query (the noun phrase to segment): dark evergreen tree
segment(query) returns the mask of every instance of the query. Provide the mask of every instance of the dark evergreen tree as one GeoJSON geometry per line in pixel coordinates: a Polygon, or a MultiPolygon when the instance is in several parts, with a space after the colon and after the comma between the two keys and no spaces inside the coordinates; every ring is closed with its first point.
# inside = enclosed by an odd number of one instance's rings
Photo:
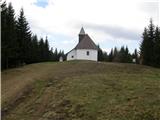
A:
{"type": "Polygon", "coordinates": [[[129,63],[133,62],[132,61],[132,58],[130,52],[129,54],[129,50],[127,46],[126,45],[125,51],[124,62],[129,63]]]}
{"type": "Polygon", "coordinates": [[[54,55],[53,48],[52,46],[49,52],[49,61],[54,61],[54,55]]]}
{"type": "Polygon", "coordinates": [[[118,52],[117,47],[115,47],[114,50],[114,57],[117,56],[118,52]]]}
{"type": "Polygon", "coordinates": [[[20,11],[20,14],[18,18],[17,25],[17,34],[19,46],[19,59],[21,63],[31,63],[30,58],[31,60],[31,33],[29,25],[24,15],[23,7],[20,11]]]}
{"type": "Polygon", "coordinates": [[[151,19],[149,26],[148,25],[148,30],[146,27],[143,33],[143,38],[140,48],[140,55],[141,63],[147,65],[158,67],[160,67],[160,31],[157,25],[156,30],[154,24],[153,24],[151,19]]]}
{"type": "Polygon", "coordinates": [[[154,51],[155,39],[154,41],[155,37],[154,38],[155,31],[155,27],[152,21],[152,20],[151,18],[150,23],[148,27],[148,39],[149,37],[148,41],[149,40],[148,44],[148,48],[149,50],[147,54],[149,55],[147,56],[150,56],[148,60],[148,64],[150,65],[154,65],[154,59],[153,54],[154,56],[154,51]]]}
{"type": "Polygon", "coordinates": [[[103,52],[99,45],[97,45],[98,51],[98,61],[103,61],[104,60],[103,53],[103,52]]]}
{"type": "Polygon", "coordinates": [[[132,58],[130,53],[129,52],[128,47],[125,48],[123,45],[120,50],[117,50],[116,46],[113,51],[113,49],[112,49],[108,57],[109,60],[109,61],[114,62],[119,62],[128,63],[132,62],[132,58]]]}
{"type": "Polygon", "coordinates": [[[56,59],[57,62],[59,58],[57,57],[61,56],[65,56],[63,51],[60,51],[58,54],[57,48],[54,54],[52,50],[53,49],[49,50],[49,45],[47,37],[46,36],[45,42],[42,37],[39,41],[36,35],[32,35],[29,25],[24,15],[24,13],[23,9],[20,10],[20,14],[17,20],[15,19],[15,15],[14,10],[11,3],[7,6],[5,1],[3,4],[1,4],[2,12],[1,11],[2,25],[1,29],[2,31],[1,41],[2,45],[1,50],[2,50],[1,55],[1,68],[3,69],[7,69],[7,68],[19,66],[23,64],[24,63],[28,64],[38,62],[48,61],[48,60],[52,61],[56,59]]]}
{"type": "Polygon", "coordinates": [[[40,38],[39,45],[39,57],[40,55],[39,61],[41,62],[45,61],[45,46],[43,38],[40,38]]]}
{"type": "Polygon", "coordinates": [[[57,48],[55,48],[54,55],[54,61],[58,61],[58,52],[57,48]]]}
{"type": "Polygon", "coordinates": [[[108,56],[107,52],[103,51],[103,61],[108,61],[108,56]]]}
{"type": "Polygon", "coordinates": [[[149,46],[150,42],[148,35],[148,31],[146,27],[144,30],[142,39],[143,39],[140,47],[140,51],[141,63],[147,65],[149,65],[150,57],[151,56],[147,56],[149,55],[147,54],[149,50],[150,52],[149,48],[150,44],[149,46]]]}
{"type": "Polygon", "coordinates": [[[125,63],[126,62],[125,58],[126,60],[126,52],[124,46],[122,46],[119,53],[119,62],[125,63]]]}
{"type": "Polygon", "coordinates": [[[155,38],[154,33],[155,35],[155,28],[153,24],[152,20],[151,18],[150,23],[147,30],[147,28],[144,29],[143,35],[142,39],[143,38],[140,48],[141,62],[142,64],[149,65],[153,66],[155,62],[154,54],[155,38]]]}
{"type": "Polygon", "coordinates": [[[116,62],[117,62],[119,58],[118,59],[118,54],[119,50],[118,52],[117,47],[115,47],[113,53],[113,61],[116,62]]]}
{"type": "Polygon", "coordinates": [[[44,47],[45,52],[44,50],[45,54],[45,60],[48,61],[49,59],[49,53],[50,55],[49,51],[50,53],[49,48],[48,38],[46,37],[44,45],[45,49],[44,47]]]}
{"type": "Polygon", "coordinates": [[[51,48],[50,53],[51,57],[50,55],[50,60],[53,61],[59,61],[59,58],[62,57],[64,61],[65,59],[66,61],[66,54],[65,56],[64,51],[60,50],[59,52],[56,47],[54,52],[53,53],[53,48],[51,48]],[[52,51],[52,52],[51,53],[51,51],[52,51]]]}
{"type": "Polygon", "coordinates": [[[113,49],[111,49],[111,51],[108,57],[108,61],[111,62],[113,61],[114,56],[113,49]]]}
{"type": "Polygon", "coordinates": [[[7,56],[8,52],[7,50],[8,48],[7,33],[7,6],[5,1],[3,4],[2,2],[1,9],[2,9],[1,16],[1,31],[2,29],[1,34],[1,68],[4,69],[8,68],[8,54],[7,56]]]}
{"type": "Polygon", "coordinates": [[[31,51],[31,62],[34,63],[39,62],[40,57],[39,56],[39,48],[37,35],[33,35],[32,38],[31,51]]]}
{"type": "Polygon", "coordinates": [[[155,67],[160,67],[160,27],[159,29],[157,25],[155,32],[155,39],[154,43],[155,41],[154,52],[154,63],[153,63],[155,67]]]}
{"type": "Polygon", "coordinates": [[[2,64],[3,62],[2,68],[15,67],[17,63],[16,61],[17,61],[18,52],[17,51],[18,47],[17,42],[16,30],[16,26],[15,13],[11,3],[9,3],[8,8],[6,8],[6,4],[4,2],[2,5],[2,9],[4,9],[4,11],[2,11],[2,58],[3,56],[2,60],[2,64]]]}

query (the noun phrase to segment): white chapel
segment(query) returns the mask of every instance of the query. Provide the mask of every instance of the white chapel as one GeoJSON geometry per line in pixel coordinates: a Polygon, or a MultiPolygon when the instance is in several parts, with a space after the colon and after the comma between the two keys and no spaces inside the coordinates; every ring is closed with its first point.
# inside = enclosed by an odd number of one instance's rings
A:
{"type": "Polygon", "coordinates": [[[72,60],[88,60],[97,61],[98,59],[98,50],[96,45],[93,41],[89,36],[90,35],[86,34],[83,28],[84,27],[82,27],[79,34],[79,41],[75,48],[74,48],[70,51],[67,53],[67,61],[72,60]]]}

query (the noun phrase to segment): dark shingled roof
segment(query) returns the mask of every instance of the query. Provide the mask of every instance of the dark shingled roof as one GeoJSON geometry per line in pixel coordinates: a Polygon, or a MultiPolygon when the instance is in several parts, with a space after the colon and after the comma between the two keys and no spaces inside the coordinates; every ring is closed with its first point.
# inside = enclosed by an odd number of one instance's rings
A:
{"type": "Polygon", "coordinates": [[[97,46],[96,45],[89,36],[88,34],[85,34],[84,38],[76,45],[75,49],[93,49],[97,50],[97,46]]]}

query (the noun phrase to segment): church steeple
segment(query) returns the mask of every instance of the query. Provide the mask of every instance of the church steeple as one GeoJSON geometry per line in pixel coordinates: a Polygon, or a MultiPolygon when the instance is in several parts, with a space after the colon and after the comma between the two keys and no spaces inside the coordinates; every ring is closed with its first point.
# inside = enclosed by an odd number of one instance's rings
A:
{"type": "Polygon", "coordinates": [[[79,34],[79,42],[81,42],[81,41],[85,36],[86,35],[83,27],[82,27],[79,34]]]}
{"type": "Polygon", "coordinates": [[[84,35],[85,33],[83,26],[80,31],[79,35],[84,35]]]}

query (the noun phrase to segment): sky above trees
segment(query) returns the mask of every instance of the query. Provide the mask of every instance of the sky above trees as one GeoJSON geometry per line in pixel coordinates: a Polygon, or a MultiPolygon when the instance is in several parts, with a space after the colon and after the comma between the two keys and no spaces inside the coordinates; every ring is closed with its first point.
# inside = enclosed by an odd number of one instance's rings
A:
{"type": "Polygon", "coordinates": [[[78,40],[78,34],[82,26],[84,27],[85,31],[89,34],[96,44],[99,44],[102,49],[108,52],[115,46],[120,47],[123,45],[127,45],[131,52],[133,52],[135,48],[139,48],[139,45],[142,39],[142,34],[144,27],[148,25],[150,17],[151,19],[152,17],[154,25],[158,25],[160,14],[159,8],[160,4],[159,0],[99,0],[7,0],[7,2],[12,2],[13,6],[17,15],[22,6],[24,9],[25,15],[28,21],[33,32],[40,36],[44,37],[47,35],[51,47],[62,49],[67,52],[73,48],[77,44],[78,40]]]}

